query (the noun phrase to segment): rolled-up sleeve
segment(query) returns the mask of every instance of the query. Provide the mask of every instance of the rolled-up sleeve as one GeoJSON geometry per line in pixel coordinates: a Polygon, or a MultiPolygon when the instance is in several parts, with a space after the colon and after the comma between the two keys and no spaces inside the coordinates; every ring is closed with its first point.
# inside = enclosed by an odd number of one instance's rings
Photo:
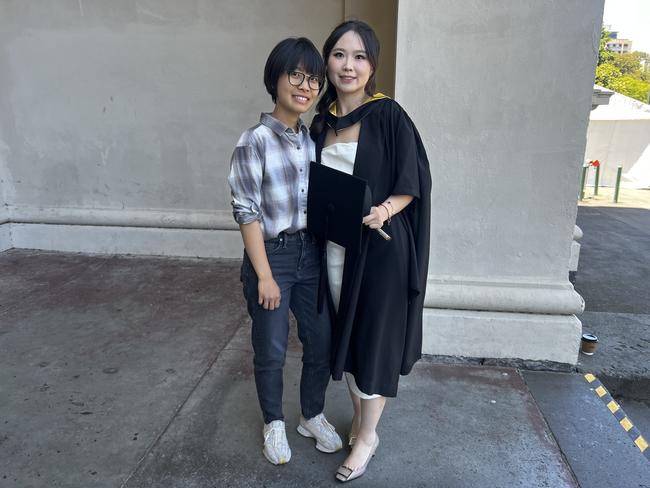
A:
{"type": "Polygon", "coordinates": [[[262,220],[261,205],[262,196],[261,192],[263,176],[263,162],[253,145],[238,145],[233,152],[228,180],[231,191],[234,220],[239,224],[248,224],[252,222],[262,220]]]}

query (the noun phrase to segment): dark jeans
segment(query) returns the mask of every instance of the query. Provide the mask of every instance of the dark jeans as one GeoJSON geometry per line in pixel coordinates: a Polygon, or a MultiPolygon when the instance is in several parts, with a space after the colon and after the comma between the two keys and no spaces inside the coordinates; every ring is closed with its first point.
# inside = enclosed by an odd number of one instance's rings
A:
{"type": "Polygon", "coordinates": [[[281,233],[277,238],[265,241],[266,252],[274,278],[281,291],[280,307],[272,311],[266,310],[258,303],[258,280],[249,258],[245,252],[241,275],[244,292],[252,322],[252,343],[254,351],[254,372],[257,392],[265,423],[284,419],[282,408],[283,382],[283,369],[287,347],[289,327],[288,316],[290,308],[296,318],[298,325],[298,335],[303,345],[302,368],[300,387],[300,398],[302,414],[307,419],[314,417],[323,411],[326,389],[329,381],[330,364],[331,327],[327,306],[320,315],[317,311],[317,295],[320,272],[320,247],[312,236],[304,230],[293,234],[281,233]]]}

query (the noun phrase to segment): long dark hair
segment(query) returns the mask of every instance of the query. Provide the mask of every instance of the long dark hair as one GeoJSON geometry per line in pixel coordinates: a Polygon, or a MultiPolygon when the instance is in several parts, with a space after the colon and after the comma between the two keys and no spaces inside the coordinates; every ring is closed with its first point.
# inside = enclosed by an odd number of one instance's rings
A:
{"type": "MultiPolygon", "coordinates": [[[[355,32],[361,39],[367,54],[367,58],[372,67],[372,73],[365,87],[365,93],[370,96],[374,95],[376,88],[376,76],[380,47],[379,41],[373,29],[365,22],[358,20],[348,20],[338,25],[332,32],[326,40],[323,47],[322,55],[326,66],[331,52],[338,41],[343,35],[350,31],[355,32]]],[[[336,88],[327,77],[327,87],[317,105],[317,113],[312,122],[311,133],[314,139],[325,129],[325,116],[332,102],[337,98],[336,88]]]]}

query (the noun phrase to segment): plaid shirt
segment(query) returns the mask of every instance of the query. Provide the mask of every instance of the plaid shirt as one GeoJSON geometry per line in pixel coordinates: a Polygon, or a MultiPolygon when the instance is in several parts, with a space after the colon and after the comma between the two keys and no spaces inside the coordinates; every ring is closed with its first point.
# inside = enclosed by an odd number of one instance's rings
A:
{"type": "Polygon", "coordinates": [[[231,190],[234,220],[240,224],[247,224],[259,220],[265,241],[277,237],[280,232],[293,233],[306,228],[307,218],[307,194],[309,174],[309,162],[315,160],[315,144],[310,138],[308,129],[300,120],[298,133],[269,114],[263,113],[260,118],[260,123],[244,132],[238,142],[231,159],[231,166],[228,180],[231,190]]]}

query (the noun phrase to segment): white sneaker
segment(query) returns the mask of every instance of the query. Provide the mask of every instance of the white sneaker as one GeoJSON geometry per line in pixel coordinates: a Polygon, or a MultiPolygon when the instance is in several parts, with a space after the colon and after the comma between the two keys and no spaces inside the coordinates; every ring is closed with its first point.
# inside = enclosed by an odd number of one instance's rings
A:
{"type": "Polygon", "coordinates": [[[326,420],[325,416],[321,413],[311,419],[307,420],[301,415],[299,424],[297,428],[298,433],[306,437],[316,439],[316,448],[321,451],[327,453],[332,453],[342,449],[342,440],[336,432],[334,427],[326,420]]]}
{"type": "Polygon", "coordinates": [[[281,420],[276,420],[264,425],[263,433],[264,437],[264,442],[263,453],[267,460],[273,464],[278,465],[288,463],[291,457],[291,451],[287,440],[285,428],[285,422],[281,420]]]}

